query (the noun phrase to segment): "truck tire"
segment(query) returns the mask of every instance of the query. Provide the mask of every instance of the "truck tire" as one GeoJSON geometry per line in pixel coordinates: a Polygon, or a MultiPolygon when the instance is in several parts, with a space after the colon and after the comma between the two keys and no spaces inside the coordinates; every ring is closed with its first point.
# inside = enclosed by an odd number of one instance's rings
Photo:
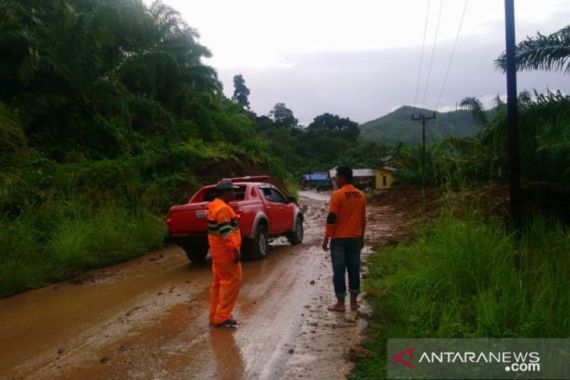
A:
{"type": "Polygon", "coordinates": [[[182,246],[189,260],[195,265],[204,265],[206,262],[206,258],[208,251],[208,244],[207,239],[200,239],[194,238],[196,239],[192,239],[187,243],[182,246]]]}
{"type": "Polygon", "coordinates": [[[302,218],[301,217],[297,217],[295,222],[296,224],[295,230],[290,232],[287,236],[287,238],[292,245],[294,245],[302,243],[304,237],[303,222],[302,218]]]}
{"type": "Polygon", "coordinates": [[[264,259],[267,255],[268,247],[268,236],[267,227],[263,224],[259,224],[256,228],[253,239],[247,239],[246,244],[246,253],[247,257],[253,260],[260,260],[264,259]]]}

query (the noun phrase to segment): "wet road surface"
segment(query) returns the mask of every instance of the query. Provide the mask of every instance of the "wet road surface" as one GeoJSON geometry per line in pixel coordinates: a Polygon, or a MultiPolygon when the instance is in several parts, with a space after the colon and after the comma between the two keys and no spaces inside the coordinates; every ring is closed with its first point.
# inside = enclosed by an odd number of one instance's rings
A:
{"type": "Polygon", "coordinates": [[[272,243],[267,260],[243,263],[244,281],[234,315],[240,322],[239,329],[232,330],[209,327],[207,316],[208,293],[211,276],[209,267],[193,267],[179,248],[171,247],[116,266],[88,273],[73,281],[58,284],[0,300],[0,378],[49,379],[276,379],[281,378],[342,379],[352,366],[344,357],[351,348],[358,344],[365,321],[352,312],[330,313],[325,307],[334,301],[329,257],[320,247],[328,195],[301,192],[301,202],[306,209],[305,238],[303,245],[291,246],[282,237],[272,243]]]}

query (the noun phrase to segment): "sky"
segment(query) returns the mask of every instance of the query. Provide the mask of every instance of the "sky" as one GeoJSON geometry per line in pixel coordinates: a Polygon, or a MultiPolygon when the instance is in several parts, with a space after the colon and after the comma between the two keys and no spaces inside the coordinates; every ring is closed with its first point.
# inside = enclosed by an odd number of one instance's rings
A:
{"type": "MultiPolygon", "coordinates": [[[[204,62],[216,68],[228,98],[233,94],[233,76],[241,73],[251,93],[249,99],[252,110],[259,115],[267,115],[277,102],[286,103],[303,125],[309,124],[314,117],[325,112],[334,113],[361,123],[380,117],[403,105],[413,105],[443,111],[454,109],[464,97],[476,96],[490,107],[493,98],[506,92],[506,78],[494,66],[493,60],[505,50],[504,23],[504,0],[466,0],[440,0],[287,0],[210,0],[162,0],[181,13],[183,17],[201,36],[199,41],[213,52],[213,57],[204,62]],[[451,57],[460,25],[460,32],[452,61],[451,57]]],[[[550,34],[570,24],[570,0],[515,0],[517,42],[536,33],[550,34]]],[[[570,76],[561,73],[521,72],[518,76],[518,88],[543,92],[549,89],[570,93],[570,76]]]]}

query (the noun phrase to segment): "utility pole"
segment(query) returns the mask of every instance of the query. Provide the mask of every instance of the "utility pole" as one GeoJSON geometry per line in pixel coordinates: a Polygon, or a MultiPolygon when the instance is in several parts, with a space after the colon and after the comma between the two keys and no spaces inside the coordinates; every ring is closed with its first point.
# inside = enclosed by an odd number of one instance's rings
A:
{"type": "Polygon", "coordinates": [[[423,185],[424,191],[426,188],[426,128],[426,121],[432,120],[436,118],[436,114],[434,111],[432,116],[427,117],[422,113],[418,114],[418,116],[412,114],[412,121],[418,121],[422,123],[422,167],[423,185]]]}
{"type": "Polygon", "coordinates": [[[516,75],[516,53],[515,30],[514,0],[505,0],[506,51],[507,63],[507,109],[508,131],[508,154],[509,170],[510,210],[513,226],[518,229],[521,223],[520,171],[518,119],[517,80],[516,75]]]}

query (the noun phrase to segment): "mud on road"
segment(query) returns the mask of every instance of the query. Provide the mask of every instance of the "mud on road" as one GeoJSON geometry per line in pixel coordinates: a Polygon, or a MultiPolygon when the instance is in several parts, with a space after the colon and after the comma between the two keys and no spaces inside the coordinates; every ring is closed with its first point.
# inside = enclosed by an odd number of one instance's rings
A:
{"type": "MultiPolygon", "coordinates": [[[[342,379],[353,365],[346,358],[359,341],[366,320],[354,312],[330,313],[325,307],[334,301],[329,256],[320,247],[328,196],[302,192],[301,202],[306,209],[305,240],[301,245],[291,246],[283,239],[273,240],[267,260],[243,263],[244,281],[235,313],[240,325],[236,331],[208,326],[207,310],[210,268],[192,266],[179,248],[171,247],[116,266],[88,273],[75,280],[50,286],[0,300],[0,378],[5,379],[248,379],[306,378],[315,379],[342,379]]],[[[389,210],[370,207],[369,211],[372,221],[368,235],[371,239],[390,234],[389,217],[382,218],[389,210]]]]}

